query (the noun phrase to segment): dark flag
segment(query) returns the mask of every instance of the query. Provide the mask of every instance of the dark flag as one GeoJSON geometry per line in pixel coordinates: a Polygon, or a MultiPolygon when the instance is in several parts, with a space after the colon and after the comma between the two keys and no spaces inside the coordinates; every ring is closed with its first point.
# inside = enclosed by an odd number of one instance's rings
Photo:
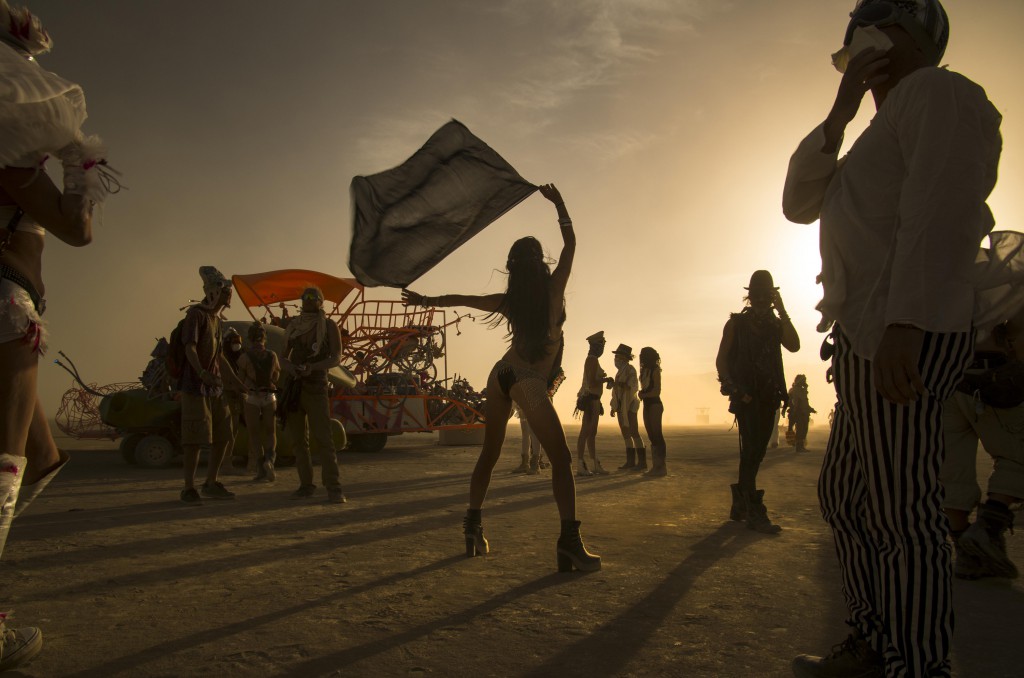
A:
{"type": "Polygon", "coordinates": [[[428,271],[477,233],[534,192],[537,187],[524,179],[499,155],[455,119],[434,133],[422,148],[400,166],[374,175],[353,177],[350,190],[353,209],[353,234],[350,249],[349,268],[358,281],[366,286],[405,287],[428,271]]]}

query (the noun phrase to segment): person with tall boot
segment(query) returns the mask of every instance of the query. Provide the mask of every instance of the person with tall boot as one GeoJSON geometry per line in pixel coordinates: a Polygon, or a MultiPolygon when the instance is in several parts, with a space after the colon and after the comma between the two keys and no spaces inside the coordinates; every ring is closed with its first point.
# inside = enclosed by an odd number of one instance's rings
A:
{"type": "Polygon", "coordinates": [[[666,445],[662,428],[662,420],[664,408],[661,398],[661,362],[659,353],[652,347],[643,347],[639,354],[641,390],[638,395],[643,404],[643,418],[644,426],[651,444],[652,460],[651,469],[644,474],[648,477],[662,477],[667,475],[666,458],[666,445]]]}
{"type": "Polygon", "coordinates": [[[634,357],[631,347],[621,343],[613,353],[615,366],[617,371],[611,386],[612,391],[610,410],[611,416],[616,417],[626,448],[626,461],[618,470],[643,472],[647,470],[646,450],[639,432],[638,416],[640,403],[638,395],[639,381],[636,369],[630,364],[634,357]]]}
{"type": "Polygon", "coordinates": [[[799,351],[800,341],[769,270],[758,270],[752,274],[745,299],[748,305],[739,312],[731,315],[724,328],[716,362],[722,394],[730,397],[729,411],[735,415],[739,431],[740,453],[738,483],[731,485],[732,503],[729,519],[746,522],[749,528],[765,534],[777,534],[782,528],[770,521],[763,499],[764,491],[757,488],[757,474],[767,450],[776,412],[787,397],[781,348],[794,352],[799,351]]]}
{"type": "Polygon", "coordinates": [[[483,534],[482,509],[493,471],[500,456],[513,401],[520,408],[549,458],[552,474],[552,489],[562,524],[555,551],[558,572],[601,570],[601,557],[588,551],[582,539],[576,512],[576,495],[571,455],[560,421],[548,395],[561,374],[561,361],[564,345],[563,325],[566,319],[565,292],[576,250],[576,236],[565,204],[557,188],[552,183],[538,187],[541,195],[554,204],[563,244],[554,272],[547,264],[542,245],[536,238],[528,236],[514,241],[508,253],[506,263],[508,280],[506,292],[484,295],[448,294],[428,297],[410,290],[403,290],[403,301],[409,305],[432,306],[465,306],[486,312],[493,328],[504,324],[509,330],[510,347],[494,365],[487,382],[484,442],[470,482],[469,506],[462,523],[467,557],[488,554],[490,544],[483,534]]]}

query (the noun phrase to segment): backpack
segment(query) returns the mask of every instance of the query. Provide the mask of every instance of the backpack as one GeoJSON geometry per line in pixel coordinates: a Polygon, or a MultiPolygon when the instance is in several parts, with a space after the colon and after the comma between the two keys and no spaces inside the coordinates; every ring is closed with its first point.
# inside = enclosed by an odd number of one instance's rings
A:
{"type": "Polygon", "coordinates": [[[168,351],[165,357],[165,362],[166,370],[171,379],[175,382],[181,378],[187,362],[184,345],[182,341],[182,335],[185,318],[182,318],[175,327],[170,334],[168,351]]]}

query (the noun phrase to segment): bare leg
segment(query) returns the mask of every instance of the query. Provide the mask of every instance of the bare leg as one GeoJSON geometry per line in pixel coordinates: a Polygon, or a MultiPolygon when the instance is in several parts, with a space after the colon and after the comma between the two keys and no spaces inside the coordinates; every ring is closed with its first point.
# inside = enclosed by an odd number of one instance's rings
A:
{"type": "MultiPolygon", "coordinates": [[[[575,521],[576,494],[571,465],[571,456],[559,418],[551,403],[546,400],[534,408],[521,403],[521,407],[542,447],[547,454],[551,463],[553,493],[562,521],[575,521]]],[[[526,400],[520,383],[511,388],[513,397],[522,398],[524,404],[526,400]]]]}
{"type": "Polygon", "coordinates": [[[638,416],[636,411],[631,411],[627,413],[628,431],[624,431],[624,437],[628,435],[627,442],[627,446],[633,447],[638,449],[645,447],[639,431],[638,416]]]}
{"type": "Polygon", "coordinates": [[[26,447],[26,454],[27,460],[23,486],[32,485],[62,462],[40,401],[37,397],[35,404],[29,429],[26,447]]]}
{"type": "Polygon", "coordinates": [[[969,519],[970,512],[958,509],[945,508],[944,511],[948,519],[950,526],[952,532],[960,533],[967,529],[970,524],[969,519]]]}
{"type": "Polygon", "coordinates": [[[483,447],[471,477],[469,508],[479,510],[483,505],[493,470],[500,455],[512,402],[502,394],[496,379],[490,379],[487,389],[488,396],[485,403],[485,431],[483,447]]]}
{"type": "Polygon", "coordinates": [[[27,344],[17,341],[10,341],[0,344],[0,452],[21,457],[26,455],[29,432],[37,402],[37,392],[38,354],[34,353],[27,344]]]}
{"type": "Polygon", "coordinates": [[[182,444],[183,460],[184,482],[185,489],[194,488],[195,476],[198,466],[200,445],[182,444]]]}
{"type": "Polygon", "coordinates": [[[229,449],[232,444],[231,439],[223,442],[213,444],[211,448],[207,469],[207,484],[213,486],[217,480],[220,467],[229,449]]]}
{"type": "Polygon", "coordinates": [[[577,444],[577,460],[582,459],[589,449],[589,456],[596,462],[595,440],[599,421],[599,416],[592,403],[588,403],[588,407],[584,412],[582,417],[581,428],[577,444]]]}
{"type": "Polygon", "coordinates": [[[522,437],[521,450],[523,465],[528,465],[530,460],[530,446],[532,433],[528,423],[525,417],[520,417],[521,437],[522,437]]]}

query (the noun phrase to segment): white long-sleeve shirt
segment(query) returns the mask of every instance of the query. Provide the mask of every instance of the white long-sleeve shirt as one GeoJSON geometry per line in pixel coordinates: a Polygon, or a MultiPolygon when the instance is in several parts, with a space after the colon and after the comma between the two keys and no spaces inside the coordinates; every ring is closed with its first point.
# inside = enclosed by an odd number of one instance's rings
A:
{"type": "Polygon", "coordinates": [[[630,364],[626,363],[618,369],[612,391],[611,406],[612,411],[633,412],[638,411],[640,402],[638,397],[639,383],[636,369],[630,364]]]}
{"type": "Polygon", "coordinates": [[[857,355],[872,360],[887,324],[908,323],[933,332],[969,332],[975,295],[971,268],[982,240],[995,224],[985,201],[994,186],[1001,149],[1000,116],[981,87],[961,75],[939,68],[923,68],[907,76],[889,93],[873,120],[843,158],[822,151],[826,139],[821,125],[803,140],[791,158],[783,198],[783,210],[789,220],[808,224],[819,218],[824,296],[820,308],[826,319],[838,321],[857,355]]]}

